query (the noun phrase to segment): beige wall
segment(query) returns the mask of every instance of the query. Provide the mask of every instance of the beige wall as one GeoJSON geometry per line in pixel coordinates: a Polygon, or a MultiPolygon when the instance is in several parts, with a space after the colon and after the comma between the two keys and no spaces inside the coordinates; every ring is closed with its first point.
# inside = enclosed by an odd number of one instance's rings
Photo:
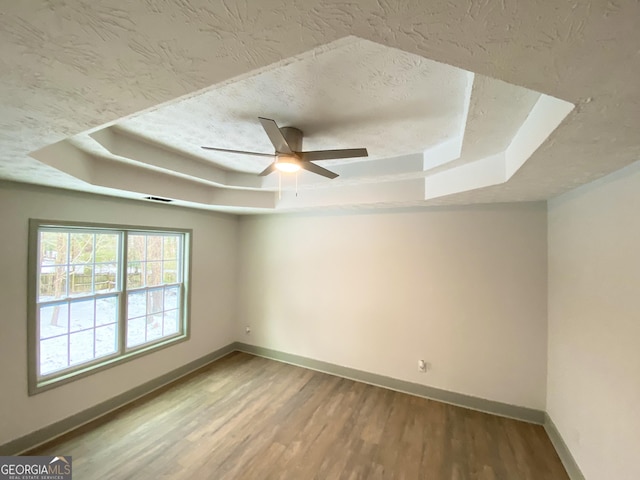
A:
{"type": "Polygon", "coordinates": [[[547,409],[587,480],[636,480],[640,478],[640,464],[637,458],[640,447],[640,162],[601,180],[564,195],[550,202],[548,215],[549,257],[549,362],[547,409]]]}
{"type": "Polygon", "coordinates": [[[383,375],[507,403],[539,409],[545,408],[547,327],[546,302],[546,207],[544,203],[437,209],[415,212],[327,215],[253,216],[240,218],[240,259],[237,336],[240,341],[383,375]],[[417,359],[424,359],[433,365],[429,374],[417,372],[417,359]],[[244,325],[251,325],[251,335],[244,334],[244,325]]]}
{"type": "Polygon", "coordinates": [[[635,454],[640,444],[640,307],[638,289],[640,282],[640,163],[549,202],[548,214],[544,204],[516,204],[436,209],[409,212],[235,217],[219,214],[0,182],[0,305],[0,445],[67,417],[205,355],[236,340],[461,393],[548,411],[587,479],[640,479],[635,454]],[[193,228],[192,340],[32,397],[27,397],[26,326],[27,240],[28,218],[35,218],[193,228]],[[421,357],[432,364],[428,374],[418,374],[416,364],[421,357]],[[245,325],[252,326],[251,336],[244,333],[245,325]]]}
{"type": "Polygon", "coordinates": [[[0,300],[0,445],[83,410],[201,357],[233,341],[233,327],[236,260],[237,217],[171,207],[6,183],[0,183],[0,300]],[[189,228],[193,228],[193,255],[191,320],[192,336],[190,340],[32,397],[27,396],[26,310],[28,218],[33,218],[189,228]]]}

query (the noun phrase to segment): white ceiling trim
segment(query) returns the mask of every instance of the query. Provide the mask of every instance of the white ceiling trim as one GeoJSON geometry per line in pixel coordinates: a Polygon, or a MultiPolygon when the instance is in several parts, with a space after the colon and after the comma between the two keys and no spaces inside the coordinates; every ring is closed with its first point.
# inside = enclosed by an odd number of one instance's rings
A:
{"type": "Polygon", "coordinates": [[[425,179],[425,199],[427,200],[504,183],[508,181],[522,166],[575,107],[571,103],[546,95],[541,95],[528,116],[505,151],[486,158],[465,164],[430,176],[425,179]]]}
{"type": "Polygon", "coordinates": [[[533,154],[569,114],[574,108],[574,104],[546,95],[541,95],[537,102],[505,151],[505,181],[509,180],[533,154]]]}
{"type": "Polygon", "coordinates": [[[426,150],[424,153],[423,171],[427,171],[443,165],[456,159],[460,158],[467,124],[475,76],[474,72],[467,72],[467,82],[464,95],[464,101],[462,111],[461,122],[458,135],[431,148],[426,150]]]}
{"type": "Polygon", "coordinates": [[[234,188],[258,189],[263,186],[263,180],[255,175],[223,169],[216,166],[197,157],[193,157],[182,152],[176,152],[133,136],[115,126],[113,126],[91,133],[89,136],[114,156],[129,160],[148,166],[156,167],[171,173],[183,174],[192,178],[205,181],[216,186],[234,188]]]}

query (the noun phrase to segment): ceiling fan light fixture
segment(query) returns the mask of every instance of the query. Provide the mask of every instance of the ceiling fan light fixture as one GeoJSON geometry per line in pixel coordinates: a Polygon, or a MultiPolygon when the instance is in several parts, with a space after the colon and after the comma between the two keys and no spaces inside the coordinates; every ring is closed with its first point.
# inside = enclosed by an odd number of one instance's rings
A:
{"type": "Polygon", "coordinates": [[[282,172],[289,173],[293,173],[299,171],[301,167],[298,161],[294,157],[288,156],[278,156],[275,164],[275,168],[282,172]]]}
{"type": "Polygon", "coordinates": [[[274,120],[265,118],[259,117],[260,122],[265,132],[269,138],[275,150],[275,154],[236,150],[214,147],[202,146],[203,149],[221,152],[275,158],[258,176],[266,176],[275,171],[287,173],[295,173],[302,169],[315,174],[331,179],[338,177],[337,173],[332,172],[314,163],[315,161],[367,157],[368,153],[366,148],[336,149],[330,150],[302,151],[302,131],[294,127],[284,127],[280,129],[274,120]]]}

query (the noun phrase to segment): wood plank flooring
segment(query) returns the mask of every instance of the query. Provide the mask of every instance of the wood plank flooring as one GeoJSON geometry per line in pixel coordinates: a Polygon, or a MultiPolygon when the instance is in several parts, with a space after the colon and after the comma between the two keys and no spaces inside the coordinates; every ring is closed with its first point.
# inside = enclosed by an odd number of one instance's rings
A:
{"type": "Polygon", "coordinates": [[[241,353],[235,352],[179,381],[29,453],[33,455],[73,455],[73,479],[290,479],[295,480],[318,479],[539,480],[568,478],[543,428],[539,426],[452,406],[241,353]]]}

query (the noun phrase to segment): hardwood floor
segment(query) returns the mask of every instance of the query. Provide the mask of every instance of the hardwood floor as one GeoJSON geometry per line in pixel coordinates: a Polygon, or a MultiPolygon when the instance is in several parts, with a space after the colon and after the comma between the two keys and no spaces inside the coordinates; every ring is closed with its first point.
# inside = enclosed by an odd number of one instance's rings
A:
{"type": "Polygon", "coordinates": [[[73,479],[295,479],[415,479],[444,480],[483,479],[528,480],[569,479],[542,427],[444,404],[241,353],[236,352],[140,400],[29,453],[33,455],[73,455],[73,479]]]}

